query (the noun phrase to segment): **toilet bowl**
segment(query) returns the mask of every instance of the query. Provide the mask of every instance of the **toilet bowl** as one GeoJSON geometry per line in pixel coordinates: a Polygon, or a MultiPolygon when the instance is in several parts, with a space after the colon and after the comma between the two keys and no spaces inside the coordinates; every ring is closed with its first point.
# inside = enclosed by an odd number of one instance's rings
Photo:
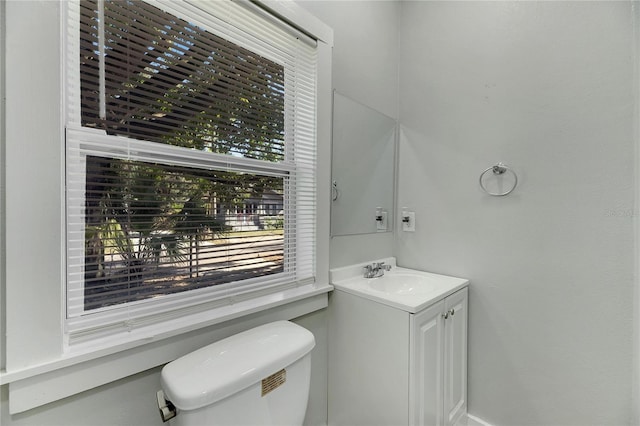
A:
{"type": "Polygon", "coordinates": [[[288,321],[278,321],[254,328],[219,341],[188,354],[169,363],[162,369],[161,376],[162,391],[157,396],[163,418],[173,426],[232,425],[301,425],[304,419],[309,395],[311,350],[315,345],[314,335],[304,328],[288,321]]]}

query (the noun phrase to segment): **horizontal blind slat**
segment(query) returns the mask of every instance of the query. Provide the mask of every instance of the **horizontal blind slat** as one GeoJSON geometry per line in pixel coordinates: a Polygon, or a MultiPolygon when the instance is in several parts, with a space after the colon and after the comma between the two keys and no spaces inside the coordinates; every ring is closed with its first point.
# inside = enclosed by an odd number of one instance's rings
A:
{"type": "Polygon", "coordinates": [[[96,16],[96,2],[81,0],[81,9],[69,15],[80,22],[78,43],[69,45],[70,54],[80,56],[78,79],[68,78],[69,111],[80,110],[82,122],[68,112],[67,161],[68,328],[72,340],[88,338],[159,318],[172,318],[182,310],[227,303],[226,298],[241,299],[309,282],[314,272],[315,210],[315,48],[302,44],[287,32],[233,2],[194,5],[183,2],[105,2],[105,17],[96,16]],[[105,78],[102,90],[97,44],[101,39],[97,22],[105,19],[105,78]],[[98,117],[99,91],[106,90],[106,121],[98,117]],[[107,131],[80,130],[80,125],[107,131]]]}
{"type": "MultiPolygon", "coordinates": [[[[243,125],[262,129],[265,142],[282,132],[278,126],[267,126],[265,120],[272,116],[273,107],[264,110],[264,114],[255,109],[261,102],[266,109],[271,103],[280,104],[283,83],[277,83],[282,67],[258,57],[253,53],[197,28],[177,18],[167,19],[166,14],[151,5],[106,2],[107,37],[107,121],[101,120],[92,111],[84,115],[85,125],[106,126],[111,133],[122,134],[144,139],[153,136],[153,141],[165,143],[168,134],[175,134],[168,143],[175,143],[180,140],[180,129],[185,127],[183,121],[198,118],[200,130],[207,128],[206,120],[210,120],[218,131],[236,133],[238,128],[225,122],[228,111],[236,110],[243,125]],[[204,72],[215,69],[216,89],[215,103],[206,102],[207,95],[194,96],[193,87],[198,92],[212,88],[204,72]],[[213,51],[197,48],[196,39],[216,46],[213,51]],[[251,108],[245,109],[242,100],[244,96],[251,96],[251,108]],[[173,91],[174,95],[167,99],[167,91],[173,91]],[[153,28],[153,35],[146,31],[153,28]]],[[[269,148],[270,142],[246,153],[251,157],[265,158],[273,155],[276,160],[282,156],[281,148],[269,148]]],[[[98,92],[99,81],[90,82],[86,78],[96,76],[95,65],[88,64],[84,82],[85,92],[89,94],[98,92]]],[[[85,52],[95,57],[95,43],[101,40],[95,32],[86,31],[85,52]]],[[[213,147],[223,146],[222,151],[243,152],[235,150],[227,141],[214,144],[195,144],[213,147]]],[[[82,96],[87,107],[98,100],[97,96],[82,96]]]]}

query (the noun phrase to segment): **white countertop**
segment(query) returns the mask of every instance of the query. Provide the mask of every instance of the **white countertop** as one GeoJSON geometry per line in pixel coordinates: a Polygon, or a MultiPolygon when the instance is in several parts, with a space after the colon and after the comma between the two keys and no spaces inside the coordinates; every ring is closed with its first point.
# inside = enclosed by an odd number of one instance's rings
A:
{"type": "Polygon", "coordinates": [[[342,291],[365,298],[412,313],[416,313],[468,285],[469,281],[465,279],[400,267],[396,266],[395,258],[387,258],[330,270],[330,279],[336,290],[342,291]],[[374,278],[363,278],[363,266],[374,262],[384,262],[392,267],[390,271],[386,271],[382,277],[374,278]]]}

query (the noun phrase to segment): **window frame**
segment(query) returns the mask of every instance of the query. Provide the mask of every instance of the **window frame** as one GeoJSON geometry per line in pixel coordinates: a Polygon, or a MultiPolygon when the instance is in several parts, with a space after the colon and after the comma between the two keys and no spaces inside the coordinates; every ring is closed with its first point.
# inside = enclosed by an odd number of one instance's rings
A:
{"type": "MultiPolygon", "coordinates": [[[[316,178],[313,170],[305,170],[293,154],[301,145],[304,151],[309,148],[292,133],[299,128],[293,113],[300,101],[297,94],[285,96],[284,113],[284,129],[285,156],[282,161],[273,162],[193,150],[161,143],[108,134],[104,131],[82,126],[80,93],[81,89],[79,2],[69,2],[67,6],[70,19],[65,27],[67,51],[64,70],[66,84],[64,104],[67,170],[66,189],[67,197],[67,217],[84,217],[84,178],[86,157],[93,154],[106,158],[125,159],[224,171],[242,171],[268,174],[287,178],[293,184],[285,185],[285,222],[289,225],[284,228],[284,271],[278,274],[186,291],[159,298],[123,304],[87,312],[83,304],[71,303],[75,294],[84,294],[84,280],[72,277],[84,277],[84,263],[67,264],[65,343],[71,350],[73,345],[124,333],[157,321],[170,321],[192,311],[215,309],[241,301],[311,283],[307,275],[313,276],[313,269],[300,278],[300,271],[308,268],[305,263],[314,261],[304,254],[310,250],[311,241],[294,242],[298,233],[305,226],[296,220],[304,205],[298,201],[306,196],[295,182],[316,178]]],[[[250,31],[246,40],[229,28],[245,24],[239,18],[213,15],[228,13],[226,9],[233,9],[253,17],[257,14],[244,3],[217,3],[207,7],[183,0],[170,3],[156,0],[141,0],[149,5],[178,18],[196,24],[204,30],[221,37],[283,66],[286,93],[296,93],[296,88],[307,76],[298,70],[298,61],[291,63],[273,51],[270,42],[259,39],[260,31],[252,28],[243,28],[240,32],[250,31]],[[209,16],[195,16],[199,8],[209,16]]],[[[82,223],[67,223],[67,260],[75,257],[84,258],[85,243],[71,235],[83,235],[86,224],[82,223]]],[[[304,43],[302,34],[296,38],[298,44],[304,43]]],[[[100,78],[106,78],[101,71],[100,78]]]]}
{"type": "Polygon", "coordinates": [[[247,303],[243,302],[217,310],[213,316],[202,313],[186,316],[168,327],[154,327],[129,333],[128,338],[78,346],[71,352],[64,345],[64,295],[61,288],[65,278],[64,260],[57,253],[64,249],[64,118],[61,113],[63,90],[64,4],[59,2],[9,2],[3,5],[6,12],[1,18],[6,37],[3,47],[3,62],[8,65],[4,71],[6,106],[4,110],[5,157],[1,161],[5,187],[2,201],[4,258],[2,312],[6,330],[6,340],[0,352],[0,383],[9,385],[9,412],[18,413],[156,367],[209,342],[270,320],[295,318],[327,307],[327,294],[331,289],[328,280],[331,108],[331,51],[333,43],[332,30],[294,2],[257,2],[260,8],[305,31],[319,41],[318,86],[318,148],[316,248],[316,283],[308,287],[288,290],[247,303]],[[23,241],[37,241],[30,245],[23,241]],[[36,126],[33,117],[39,117],[36,126]]]}

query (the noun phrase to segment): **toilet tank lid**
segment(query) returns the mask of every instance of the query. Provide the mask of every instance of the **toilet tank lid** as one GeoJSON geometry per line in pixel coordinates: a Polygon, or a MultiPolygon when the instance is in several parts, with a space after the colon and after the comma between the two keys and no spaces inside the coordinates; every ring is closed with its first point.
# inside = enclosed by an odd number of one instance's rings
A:
{"type": "Polygon", "coordinates": [[[314,335],[306,329],[288,321],[278,321],[254,328],[229,337],[192,352],[165,365],[161,373],[161,384],[166,396],[177,408],[185,410],[194,410],[216,402],[254,384],[300,359],[310,352],[315,345],[314,335]]]}

